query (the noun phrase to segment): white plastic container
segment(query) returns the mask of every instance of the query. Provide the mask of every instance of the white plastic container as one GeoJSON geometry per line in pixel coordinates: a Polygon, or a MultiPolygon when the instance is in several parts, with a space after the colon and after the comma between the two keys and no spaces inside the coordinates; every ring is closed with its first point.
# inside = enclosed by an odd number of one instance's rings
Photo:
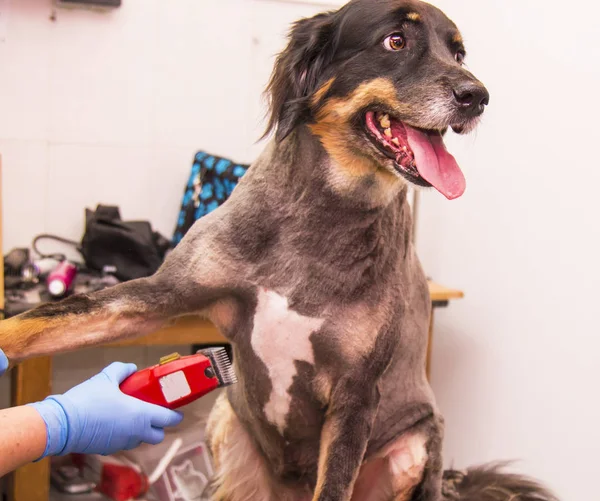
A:
{"type": "Polygon", "coordinates": [[[216,395],[211,394],[208,398],[204,397],[201,402],[191,404],[182,409],[185,415],[184,421],[175,428],[166,428],[165,433],[165,440],[160,444],[155,446],[143,445],[131,451],[127,451],[120,454],[141,467],[144,472],[148,475],[155,471],[175,441],[181,438],[181,445],[165,468],[158,468],[164,472],[157,478],[151,480],[151,487],[146,499],[157,501],[211,501],[209,485],[214,473],[212,461],[208,448],[205,442],[205,430],[207,413],[216,395]]]}

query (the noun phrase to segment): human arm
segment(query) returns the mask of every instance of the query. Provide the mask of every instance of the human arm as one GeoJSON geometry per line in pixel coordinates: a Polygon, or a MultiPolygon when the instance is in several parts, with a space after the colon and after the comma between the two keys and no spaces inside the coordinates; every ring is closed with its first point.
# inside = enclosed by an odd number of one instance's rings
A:
{"type": "MultiPolygon", "coordinates": [[[[18,467],[39,458],[45,451],[47,435],[45,423],[40,415],[35,409],[25,406],[0,410],[0,477],[18,467]]],[[[5,372],[8,366],[8,360],[0,349],[0,377],[5,372]]]]}
{"type": "Polygon", "coordinates": [[[18,407],[0,410],[0,477],[13,470],[23,465],[31,462],[42,456],[46,446],[47,437],[46,426],[41,416],[34,408],[27,406],[18,407]]]}
{"type": "MultiPolygon", "coordinates": [[[[164,427],[177,425],[183,419],[180,413],[147,403],[124,394],[119,390],[119,384],[137,369],[133,364],[113,363],[100,373],[62,395],[55,395],[37,403],[0,411],[0,476],[23,464],[50,455],[63,455],[74,452],[92,454],[108,454],[137,447],[143,442],[153,444],[160,443],[164,437],[164,427]]],[[[0,368],[4,355],[0,349],[0,368]]]]}

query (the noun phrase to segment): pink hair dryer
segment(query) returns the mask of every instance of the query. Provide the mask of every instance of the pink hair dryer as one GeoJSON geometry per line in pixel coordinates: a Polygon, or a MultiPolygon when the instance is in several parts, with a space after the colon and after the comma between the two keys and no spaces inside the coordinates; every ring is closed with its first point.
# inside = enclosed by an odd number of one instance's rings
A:
{"type": "Polygon", "coordinates": [[[77,267],[73,264],[66,260],[64,260],[47,276],[47,286],[49,294],[53,297],[57,298],[65,296],[72,286],[77,273],[77,267]]]}

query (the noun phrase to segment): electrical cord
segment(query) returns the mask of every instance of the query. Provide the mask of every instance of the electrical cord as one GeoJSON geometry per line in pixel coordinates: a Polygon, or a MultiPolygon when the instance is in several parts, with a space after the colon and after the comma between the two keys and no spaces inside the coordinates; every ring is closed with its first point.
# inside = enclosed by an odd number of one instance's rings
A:
{"type": "Polygon", "coordinates": [[[41,234],[36,236],[33,240],[32,244],[32,248],[39,257],[43,259],[52,259],[63,262],[62,261],[66,260],[66,256],[61,253],[54,253],[48,254],[42,253],[39,249],[37,245],[40,240],[53,240],[65,244],[72,246],[81,254],[80,246],[79,242],[68,239],[54,235],[48,234],[41,234]]]}

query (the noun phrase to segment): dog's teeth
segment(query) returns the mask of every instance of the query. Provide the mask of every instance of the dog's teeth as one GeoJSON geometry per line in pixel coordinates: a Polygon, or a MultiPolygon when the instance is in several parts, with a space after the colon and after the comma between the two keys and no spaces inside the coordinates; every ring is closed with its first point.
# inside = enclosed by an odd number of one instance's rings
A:
{"type": "Polygon", "coordinates": [[[381,116],[379,120],[382,128],[386,129],[390,128],[391,123],[388,114],[385,114],[381,116]]]}
{"type": "Polygon", "coordinates": [[[392,132],[390,128],[389,127],[384,130],[385,137],[386,136],[388,138],[392,138],[392,132]]]}
{"type": "Polygon", "coordinates": [[[391,142],[397,146],[399,147],[400,146],[399,139],[395,137],[391,139],[391,142]]]}
{"type": "Polygon", "coordinates": [[[406,146],[404,146],[403,145],[402,150],[407,153],[408,151],[406,146]]]}

